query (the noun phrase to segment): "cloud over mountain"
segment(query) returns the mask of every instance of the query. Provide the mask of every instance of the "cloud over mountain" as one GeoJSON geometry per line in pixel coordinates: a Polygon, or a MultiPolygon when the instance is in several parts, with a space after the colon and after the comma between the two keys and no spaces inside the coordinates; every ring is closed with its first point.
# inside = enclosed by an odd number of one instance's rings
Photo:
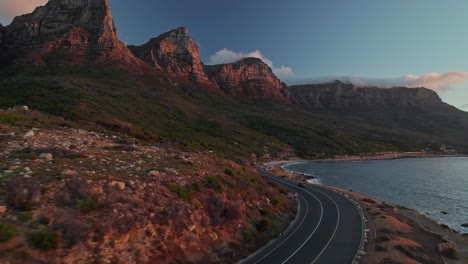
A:
{"type": "Polygon", "coordinates": [[[249,53],[237,52],[225,48],[218,51],[214,54],[210,56],[208,63],[209,65],[222,64],[233,63],[238,61],[242,59],[251,57],[260,59],[267,64],[280,79],[286,79],[290,78],[294,76],[294,72],[292,68],[286,66],[282,66],[278,68],[275,68],[273,62],[269,59],[264,56],[259,50],[254,51],[249,53]]]}
{"type": "Polygon", "coordinates": [[[0,22],[6,24],[10,23],[15,16],[24,14],[32,12],[37,6],[44,5],[49,1],[47,0],[0,0],[0,22]]]}

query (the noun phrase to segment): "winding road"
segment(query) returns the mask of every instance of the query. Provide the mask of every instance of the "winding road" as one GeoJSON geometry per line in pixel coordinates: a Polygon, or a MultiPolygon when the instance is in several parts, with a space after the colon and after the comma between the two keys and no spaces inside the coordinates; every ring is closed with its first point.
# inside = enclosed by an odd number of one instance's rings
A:
{"type": "Polygon", "coordinates": [[[263,170],[259,170],[260,174],[298,194],[299,210],[295,220],[285,233],[240,263],[247,264],[267,263],[272,264],[296,263],[301,264],[351,264],[356,256],[362,240],[362,221],[358,210],[352,202],[340,194],[320,187],[307,185],[303,187],[299,187],[297,182],[277,177],[263,170]]]}

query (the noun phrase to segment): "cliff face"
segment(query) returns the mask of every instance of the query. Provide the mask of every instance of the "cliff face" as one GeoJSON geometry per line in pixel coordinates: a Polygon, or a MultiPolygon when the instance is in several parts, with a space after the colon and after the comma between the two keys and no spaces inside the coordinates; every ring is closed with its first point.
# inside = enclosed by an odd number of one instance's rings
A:
{"type": "Polygon", "coordinates": [[[59,64],[112,63],[116,62],[130,64],[134,67],[140,63],[131,53],[123,42],[119,41],[112,17],[108,0],[50,0],[45,6],[39,7],[32,13],[16,17],[6,29],[1,45],[2,51],[14,54],[13,58],[16,63],[27,63],[40,65],[59,64]]]}
{"type": "Polygon", "coordinates": [[[275,76],[270,68],[261,59],[251,58],[245,59],[235,63],[210,66],[204,66],[200,59],[199,50],[194,40],[189,36],[186,28],[182,27],[163,34],[140,46],[128,46],[134,55],[146,63],[180,80],[188,79],[200,87],[208,87],[212,90],[221,91],[221,90],[230,95],[243,98],[272,100],[286,102],[287,100],[282,93],[283,85],[279,79],[275,76]]]}
{"type": "Polygon", "coordinates": [[[188,29],[183,27],[182,27],[163,34],[156,38],[154,38],[145,44],[140,46],[128,46],[134,55],[146,63],[174,77],[185,78],[194,82],[200,85],[215,87],[210,81],[203,70],[203,65],[200,59],[198,46],[195,42],[188,34],[188,29]]]}
{"type": "Polygon", "coordinates": [[[283,94],[284,84],[275,76],[270,67],[261,60],[256,58],[246,58],[235,63],[207,66],[205,66],[205,71],[212,81],[216,83],[223,91],[230,95],[241,98],[262,99],[287,102],[286,98],[283,94]]]}
{"type": "Polygon", "coordinates": [[[316,110],[320,109],[329,110],[353,110],[374,109],[386,107],[398,107],[402,108],[415,107],[436,107],[445,105],[435,91],[424,88],[412,88],[400,87],[390,88],[364,87],[357,87],[352,84],[348,84],[337,81],[335,82],[311,85],[302,85],[287,87],[286,93],[291,102],[303,108],[310,110],[316,110]]]}

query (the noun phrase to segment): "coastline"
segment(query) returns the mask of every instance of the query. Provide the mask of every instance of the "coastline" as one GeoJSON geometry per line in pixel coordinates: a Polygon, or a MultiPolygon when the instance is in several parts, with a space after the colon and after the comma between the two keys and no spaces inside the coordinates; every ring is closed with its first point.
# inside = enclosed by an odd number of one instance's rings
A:
{"type": "Polygon", "coordinates": [[[339,155],[332,158],[320,159],[304,159],[296,157],[292,157],[288,159],[276,160],[271,160],[262,163],[266,166],[280,166],[288,164],[300,163],[307,162],[330,162],[337,161],[335,162],[350,161],[356,161],[379,160],[392,160],[396,159],[419,158],[428,158],[451,157],[468,157],[468,155],[464,154],[456,153],[438,153],[416,152],[382,152],[378,153],[370,153],[359,155],[339,155]]]}
{"type": "MultiPolygon", "coordinates": [[[[407,253],[408,249],[402,250],[402,248],[418,245],[425,249],[432,258],[440,258],[442,263],[454,264],[459,263],[468,263],[468,238],[467,234],[460,234],[454,230],[450,229],[416,210],[402,207],[399,205],[377,200],[367,195],[362,194],[326,185],[321,185],[322,187],[337,191],[349,196],[354,200],[358,201],[361,206],[367,210],[366,217],[369,221],[375,235],[370,235],[366,250],[369,254],[364,257],[362,263],[374,263],[379,258],[381,260],[385,259],[384,255],[395,260],[399,259],[403,263],[413,263],[409,260],[400,259],[402,251],[409,256],[415,256],[414,253],[407,253]],[[377,242],[374,240],[382,239],[382,235],[377,232],[392,228],[396,229],[398,234],[407,232],[407,237],[389,236],[394,238],[384,243],[392,246],[390,251],[385,250],[386,254],[382,253],[382,245],[381,241],[377,242]],[[445,243],[454,243],[459,259],[456,260],[445,257],[442,259],[441,253],[435,248],[445,243]],[[383,224],[381,219],[376,219],[376,214],[386,219],[390,219],[393,221],[389,227],[387,223],[383,224]],[[395,245],[399,243],[405,244],[405,246],[395,245]],[[404,232],[400,230],[403,226],[404,232]],[[414,241],[408,238],[414,238],[414,241]]],[[[431,154],[425,153],[414,152],[410,153],[399,153],[399,155],[386,153],[383,155],[370,155],[350,156],[321,160],[308,160],[296,158],[285,160],[274,160],[263,163],[264,167],[270,172],[282,177],[286,177],[303,183],[312,184],[309,180],[315,177],[298,174],[286,170],[283,166],[289,164],[307,162],[350,161],[371,160],[383,160],[411,158],[454,157],[466,157],[466,155],[442,154],[431,154]]]]}

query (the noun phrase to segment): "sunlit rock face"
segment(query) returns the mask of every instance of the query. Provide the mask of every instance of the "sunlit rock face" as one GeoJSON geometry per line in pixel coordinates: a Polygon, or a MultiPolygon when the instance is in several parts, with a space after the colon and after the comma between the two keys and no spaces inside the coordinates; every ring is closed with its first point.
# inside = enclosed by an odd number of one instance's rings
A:
{"type": "Polygon", "coordinates": [[[287,100],[283,93],[285,86],[274,74],[271,68],[260,59],[254,58],[246,58],[235,63],[205,66],[205,71],[211,79],[214,82],[226,93],[236,97],[256,99],[263,99],[286,102],[287,100]]]}
{"type": "Polygon", "coordinates": [[[16,17],[10,25],[4,31],[1,44],[2,52],[10,52],[10,58],[17,63],[26,63],[42,65],[65,64],[108,63],[124,62],[124,65],[133,64],[132,68],[140,63],[128,49],[124,43],[119,40],[117,34],[111,14],[108,0],[50,0],[46,5],[36,8],[33,13],[16,17]]]}
{"type": "Polygon", "coordinates": [[[128,46],[134,55],[146,63],[163,72],[172,77],[191,81],[196,85],[213,90],[219,91],[217,85],[210,81],[203,68],[203,64],[200,59],[199,49],[195,41],[189,36],[187,28],[183,27],[167,32],[155,38],[140,46],[128,46]]]}

